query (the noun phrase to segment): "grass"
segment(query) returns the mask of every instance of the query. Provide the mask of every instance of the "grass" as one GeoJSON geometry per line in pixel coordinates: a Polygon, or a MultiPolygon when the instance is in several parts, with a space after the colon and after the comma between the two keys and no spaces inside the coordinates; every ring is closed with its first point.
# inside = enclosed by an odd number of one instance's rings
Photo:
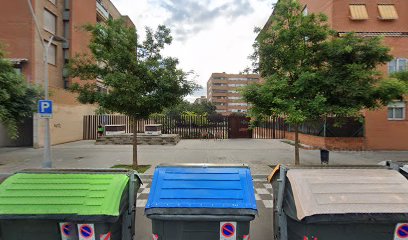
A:
{"type": "Polygon", "coordinates": [[[139,165],[135,167],[132,165],[125,165],[121,164],[123,165],[115,165],[110,168],[115,168],[128,169],[135,170],[139,173],[143,173],[147,171],[151,166],[152,165],[139,165]]]}

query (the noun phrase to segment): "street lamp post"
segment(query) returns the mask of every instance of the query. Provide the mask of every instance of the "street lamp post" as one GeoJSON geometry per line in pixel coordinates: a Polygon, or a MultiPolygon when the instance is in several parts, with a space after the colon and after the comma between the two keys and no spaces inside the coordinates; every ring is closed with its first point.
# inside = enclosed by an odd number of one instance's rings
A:
{"type": "MultiPolygon", "coordinates": [[[[40,30],[37,19],[32,6],[31,0],[27,0],[29,8],[35,24],[40,40],[42,44],[44,56],[44,84],[45,100],[49,100],[49,87],[48,64],[48,58],[49,48],[53,41],[57,41],[62,42],[67,41],[63,38],[55,35],[51,35],[47,42],[45,42],[40,30]]],[[[45,120],[44,144],[44,153],[42,165],[43,168],[52,168],[51,151],[50,130],[49,117],[43,120],[45,120]]]]}

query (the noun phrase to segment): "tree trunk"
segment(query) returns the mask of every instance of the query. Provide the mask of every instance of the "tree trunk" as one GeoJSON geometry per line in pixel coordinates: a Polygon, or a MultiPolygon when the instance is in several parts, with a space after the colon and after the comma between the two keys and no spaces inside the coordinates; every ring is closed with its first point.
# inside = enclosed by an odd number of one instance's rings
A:
{"type": "Polygon", "coordinates": [[[137,167],[138,165],[137,145],[137,121],[138,119],[136,117],[132,117],[133,129],[133,167],[137,167]]]}
{"type": "Polygon", "coordinates": [[[300,165],[299,148],[299,126],[297,123],[295,126],[295,165],[300,165]]]}

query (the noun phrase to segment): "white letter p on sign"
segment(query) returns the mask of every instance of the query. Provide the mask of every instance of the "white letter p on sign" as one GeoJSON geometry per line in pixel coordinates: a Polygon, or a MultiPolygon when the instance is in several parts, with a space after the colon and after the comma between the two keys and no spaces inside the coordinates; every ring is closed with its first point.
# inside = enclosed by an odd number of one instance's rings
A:
{"type": "Polygon", "coordinates": [[[40,110],[42,110],[39,112],[46,112],[44,111],[50,107],[50,106],[49,102],[41,102],[40,110]]]}

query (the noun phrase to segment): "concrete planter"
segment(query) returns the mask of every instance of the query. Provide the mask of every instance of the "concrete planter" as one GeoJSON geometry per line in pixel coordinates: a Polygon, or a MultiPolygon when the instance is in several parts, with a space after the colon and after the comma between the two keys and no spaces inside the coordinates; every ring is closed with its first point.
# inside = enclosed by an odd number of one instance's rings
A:
{"type": "MultiPolygon", "coordinates": [[[[138,145],[176,145],[180,140],[180,139],[179,135],[175,134],[163,134],[158,136],[142,134],[137,134],[137,139],[138,145]]],[[[133,134],[122,134],[124,135],[119,135],[103,136],[97,139],[95,143],[97,145],[132,145],[133,143],[133,134]]]]}

